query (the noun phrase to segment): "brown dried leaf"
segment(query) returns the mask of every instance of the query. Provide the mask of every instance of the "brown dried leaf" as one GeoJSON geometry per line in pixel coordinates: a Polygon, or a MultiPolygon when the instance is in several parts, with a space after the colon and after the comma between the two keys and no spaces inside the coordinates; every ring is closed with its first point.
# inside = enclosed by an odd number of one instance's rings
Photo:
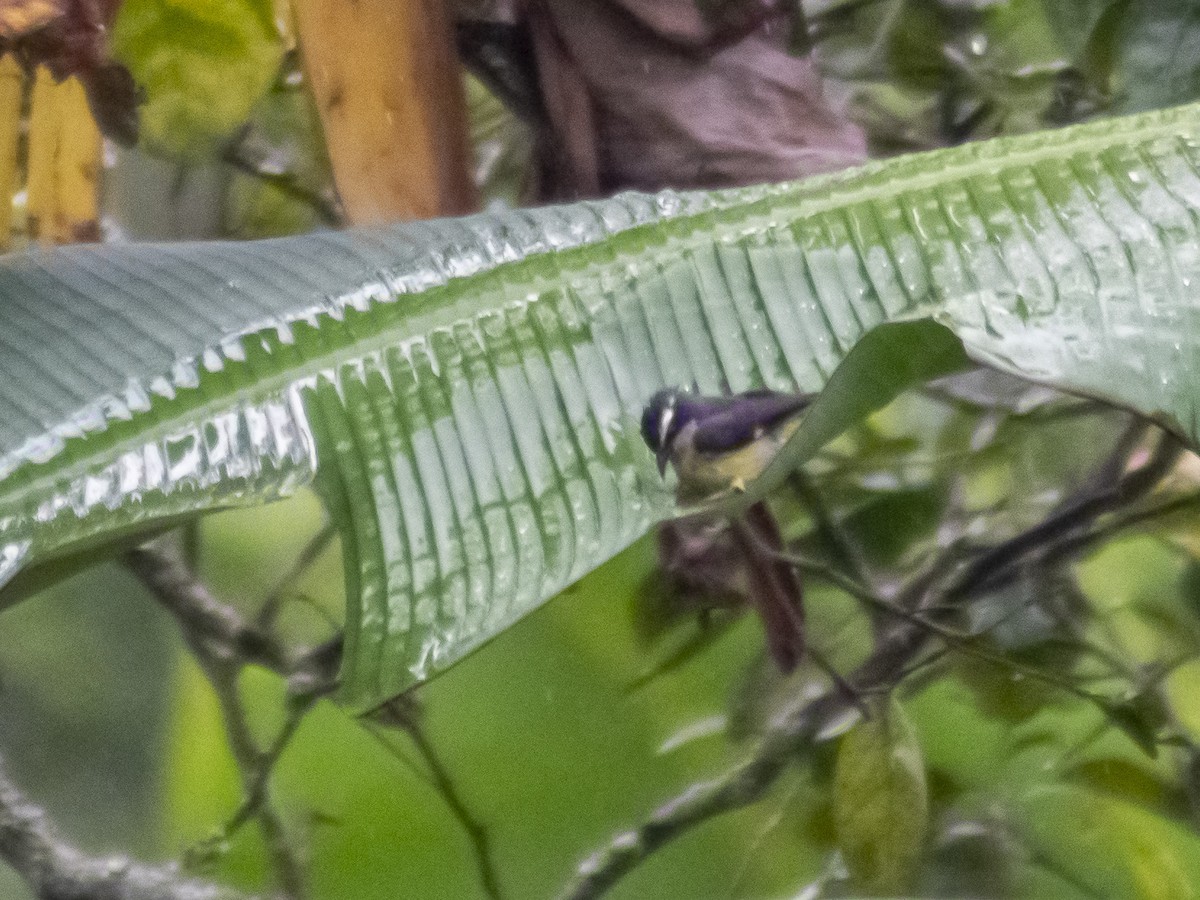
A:
{"type": "Polygon", "coordinates": [[[619,7],[662,39],[683,47],[713,52],[748,35],[770,21],[791,15],[793,4],[790,0],[718,0],[706,3],[689,0],[611,0],[619,7]]]}
{"type": "Polygon", "coordinates": [[[138,107],[143,99],[143,93],[125,66],[115,62],[108,62],[83,75],[90,109],[102,133],[126,147],[137,143],[139,129],[138,107]]]}
{"type": "Polygon", "coordinates": [[[70,0],[0,0],[0,39],[11,40],[44,27],[66,15],[66,5],[70,0]]]}
{"type": "Polygon", "coordinates": [[[77,76],[84,86],[92,114],[104,134],[126,145],[136,142],[139,93],[128,70],[108,58],[107,30],[120,5],[120,0],[0,0],[0,53],[13,52],[29,72],[44,65],[59,82],[77,76]]]}
{"type": "Polygon", "coordinates": [[[812,59],[789,54],[790,24],[770,0],[728,0],[712,7],[719,15],[705,16],[691,0],[535,0],[530,11],[542,85],[557,152],[549,167],[559,195],[605,193],[621,189],[712,188],[791,179],[860,162],[866,156],[864,135],[827,96],[812,59]]]}

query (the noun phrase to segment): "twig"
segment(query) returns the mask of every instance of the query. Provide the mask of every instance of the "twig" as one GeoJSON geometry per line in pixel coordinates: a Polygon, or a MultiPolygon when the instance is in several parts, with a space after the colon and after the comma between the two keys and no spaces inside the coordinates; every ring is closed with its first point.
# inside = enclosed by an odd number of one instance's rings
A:
{"type": "MultiPolygon", "coordinates": [[[[243,800],[216,840],[229,836],[253,818],[259,824],[279,885],[289,898],[303,898],[305,890],[302,864],[288,839],[282,822],[270,801],[269,780],[274,766],[304,715],[332,683],[332,675],[324,669],[330,662],[328,648],[318,648],[291,659],[272,632],[246,622],[236,610],[218,601],[178,555],[160,543],[128,552],[124,560],[128,567],[179,622],[184,640],[212,687],[220,707],[229,745],[242,778],[243,800]],[[293,705],[288,721],[272,746],[264,751],[255,741],[239,694],[238,681],[242,669],[250,662],[264,666],[288,679],[293,705]]],[[[331,646],[340,651],[340,642],[331,646]]]]}
{"type": "Polygon", "coordinates": [[[791,558],[794,565],[809,572],[817,577],[830,579],[832,583],[858,599],[889,616],[899,618],[916,626],[927,629],[941,639],[949,648],[1037,681],[1049,684],[1086,701],[1097,702],[1098,698],[1093,694],[1047,671],[1021,663],[977,645],[979,635],[965,634],[946,627],[927,617],[899,606],[878,595],[862,589],[851,590],[854,584],[844,577],[836,577],[836,573],[827,567],[797,556],[781,554],[781,558],[791,558]]]}
{"type": "MultiPolygon", "coordinates": [[[[1151,428],[1149,421],[1140,417],[1128,416],[1129,420],[1106,459],[1096,466],[1076,492],[1077,496],[1101,495],[1108,491],[1111,485],[1116,484],[1128,468],[1130,460],[1143,444],[1151,428]]],[[[1183,450],[1177,441],[1172,441],[1178,449],[1183,450]]]]}
{"type": "Polygon", "coordinates": [[[1078,555],[1119,533],[1136,527],[1144,523],[1164,518],[1200,506],[1200,492],[1193,492],[1115,516],[1104,523],[1083,534],[1060,541],[1045,552],[1044,559],[1049,563],[1056,563],[1066,558],[1078,555]]]}
{"type": "Polygon", "coordinates": [[[304,186],[293,172],[267,170],[260,162],[249,156],[240,138],[225,148],[221,157],[223,161],[245,175],[260,180],[292,198],[308,205],[325,225],[336,227],[343,224],[343,219],[337,205],[327,197],[304,186]]]}
{"type": "MultiPolygon", "coordinates": [[[[1141,467],[1127,474],[1110,487],[1098,485],[1090,478],[1087,489],[1046,519],[1016,536],[979,555],[958,578],[955,586],[948,590],[946,599],[951,602],[963,599],[976,592],[996,589],[1005,583],[1005,576],[1011,575],[1014,563],[1032,551],[1051,547],[1057,542],[1074,537],[1102,515],[1141,498],[1168,474],[1184,451],[1183,445],[1171,435],[1163,433],[1150,459],[1141,467]]],[[[1111,460],[1106,460],[1101,468],[1108,469],[1111,460]]]]}
{"type": "Polygon", "coordinates": [[[453,779],[424,730],[420,721],[420,708],[412,695],[402,695],[380,709],[387,715],[377,715],[375,722],[368,725],[368,731],[390,754],[425,777],[444,802],[465,833],[471,846],[481,887],[485,895],[493,900],[502,900],[503,894],[491,849],[491,841],[486,827],[474,815],[462,797],[453,779]],[[412,742],[425,767],[425,773],[420,772],[381,731],[386,724],[403,731],[412,742]]]}
{"type": "Polygon", "coordinates": [[[837,562],[851,574],[854,579],[863,584],[869,583],[866,564],[860,552],[834,520],[823,498],[809,477],[802,470],[798,470],[789,477],[789,482],[813,519],[815,530],[837,562]]]}
{"type": "MultiPolygon", "coordinates": [[[[914,614],[884,636],[873,652],[846,680],[862,692],[892,690],[910,669],[935,629],[929,627],[935,616],[977,594],[998,587],[996,582],[1034,550],[1076,537],[1102,515],[1143,497],[1171,471],[1184,449],[1174,437],[1164,434],[1149,461],[1110,487],[1090,478],[1079,494],[1056,513],[1017,536],[980,554],[946,584],[943,579],[955,562],[954,548],[947,548],[927,572],[914,578],[888,606],[914,614]]],[[[801,706],[764,736],[752,758],[719,778],[694,785],[658,809],[642,825],[616,836],[611,843],[580,866],[577,879],[567,892],[568,898],[597,898],[666,843],[712,817],[747,806],[761,799],[788,765],[819,742],[823,731],[849,714],[857,714],[848,699],[834,689],[801,706]]],[[[875,595],[854,579],[839,575],[834,582],[861,599],[875,595]]],[[[1136,443],[1126,434],[1099,470],[1111,473],[1115,456],[1129,453],[1136,443]]]]}
{"type": "Polygon", "coordinates": [[[261,628],[268,629],[273,625],[285,600],[303,575],[315,562],[330,544],[336,535],[336,528],[332,522],[326,522],[301,551],[289,570],[272,589],[268,594],[256,618],[257,625],[261,628]]]}
{"type": "Polygon", "coordinates": [[[341,638],[337,637],[321,645],[290,654],[278,638],[269,630],[245,620],[237,610],[217,599],[177,553],[159,543],[146,545],[127,552],[122,559],[162,606],[176,618],[185,636],[200,643],[206,651],[219,658],[262,666],[288,679],[291,693],[325,695],[333,688],[340,660],[341,638]]]}
{"type": "Polygon", "coordinates": [[[244,824],[252,819],[258,821],[279,885],[289,900],[297,900],[305,895],[303,868],[288,839],[282,822],[270,801],[269,782],[273,766],[295,730],[300,718],[294,716],[286,725],[270,751],[261,750],[254,739],[238,691],[238,677],[241,666],[206,656],[202,650],[196,656],[214,690],[222,713],[230,749],[242,778],[243,800],[235,814],[224,827],[218,840],[231,836],[244,824]]]}
{"type": "Polygon", "coordinates": [[[459,794],[457,788],[420,726],[410,728],[408,733],[429,771],[434,785],[466,833],[473,849],[481,886],[486,896],[495,900],[502,900],[502,891],[492,856],[489,835],[486,828],[473,815],[459,794]]]}
{"type": "Polygon", "coordinates": [[[207,653],[224,660],[237,660],[254,663],[277,672],[286,673],[288,666],[284,650],[270,633],[246,622],[236,610],[216,599],[188,566],[180,554],[170,551],[164,544],[153,544],[128,551],[123,558],[124,563],[150,591],[162,606],[176,618],[184,632],[203,647],[207,653]]]}
{"type": "Polygon", "coordinates": [[[175,864],[151,866],[121,856],[89,857],[60,837],[42,809],[29,802],[0,766],[0,857],[27,882],[34,894],[43,900],[236,900],[247,896],[234,890],[184,876],[175,864]]]}

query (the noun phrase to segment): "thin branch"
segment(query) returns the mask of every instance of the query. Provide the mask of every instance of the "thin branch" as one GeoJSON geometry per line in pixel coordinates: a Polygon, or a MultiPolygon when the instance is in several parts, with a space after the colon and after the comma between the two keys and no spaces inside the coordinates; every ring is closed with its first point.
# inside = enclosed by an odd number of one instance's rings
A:
{"type": "Polygon", "coordinates": [[[309,206],[325,225],[336,227],[344,224],[342,215],[336,203],[329,198],[304,186],[293,172],[270,170],[260,161],[251,157],[241,139],[225,147],[220,159],[238,171],[273,187],[288,196],[309,206]]]}
{"type": "Polygon", "coordinates": [[[286,835],[282,820],[270,802],[270,778],[273,768],[307,711],[333,682],[330,666],[340,655],[340,641],[290,658],[280,641],[268,629],[246,622],[236,609],[220,602],[186,564],[180,555],[161,543],[140,548],[125,554],[126,565],[178,621],[185,641],[211,685],[220,707],[229,745],[242,778],[243,800],[218,837],[194,851],[199,855],[252,819],[259,824],[280,887],[290,899],[305,896],[303,865],[286,835]],[[239,694],[238,681],[242,668],[251,663],[264,666],[288,679],[292,703],[289,717],[277,739],[265,750],[259,747],[253,735],[239,694]]]}
{"type": "Polygon", "coordinates": [[[283,674],[288,668],[285,652],[277,640],[268,632],[246,622],[236,610],[218,600],[188,566],[180,554],[160,543],[143,546],[127,552],[123,558],[125,564],[149,590],[163,607],[177,619],[182,630],[210,654],[221,659],[251,662],[283,674]]]}
{"type": "Polygon", "coordinates": [[[456,785],[438,756],[431,742],[420,727],[413,727],[408,730],[409,735],[428,769],[434,785],[466,833],[472,846],[481,886],[486,896],[498,900],[502,897],[502,890],[492,857],[489,834],[485,826],[475,818],[459,794],[456,785]]]}
{"type": "Polygon", "coordinates": [[[188,640],[199,642],[206,652],[220,659],[262,666],[288,679],[291,694],[326,695],[333,689],[341,657],[341,636],[309,649],[291,654],[271,631],[247,620],[234,608],[218,600],[177,553],[162,543],[144,545],[126,553],[122,561],[147,588],[159,603],[175,617],[188,640]]]}
{"type": "MultiPolygon", "coordinates": [[[[1099,476],[1124,470],[1113,465],[1117,455],[1126,459],[1138,442],[1132,438],[1137,424],[1118,441],[1116,448],[1077,494],[1056,513],[1008,541],[982,552],[946,583],[946,577],[957,564],[957,549],[946,548],[928,571],[914,578],[887,607],[895,612],[906,611],[902,622],[882,636],[874,651],[846,680],[862,693],[892,690],[920,658],[931,634],[942,632],[945,641],[951,633],[934,620],[976,594],[992,589],[1030,553],[1086,532],[1099,517],[1144,497],[1171,471],[1184,449],[1174,437],[1163,434],[1148,463],[1116,480],[1116,485],[1104,484],[1099,476]]],[[[665,804],[634,829],[617,835],[608,846],[581,864],[576,880],[566,893],[570,898],[597,898],[665,844],[712,817],[750,805],[762,798],[789,764],[794,762],[821,740],[824,732],[837,730],[859,713],[843,692],[833,689],[800,706],[764,735],[753,757],[719,778],[696,784],[665,804]]],[[[858,598],[881,599],[854,578],[838,574],[831,580],[858,598]]],[[[1085,698],[1097,703],[1100,699],[1084,692],[1085,698]]],[[[1060,680],[1043,677],[1062,687],[1060,680]]]]}
{"type": "Polygon", "coordinates": [[[1050,672],[1017,661],[978,645],[980,635],[959,632],[942,625],[928,617],[901,607],[876,594],[858,587],[851,581],[828,567],[797,556],[781,554],[781,558],[792,560],[793,564],[819,578],[826,579],[849,594],[886,615],[901,619],[931,632],[951,649],[1028,678],[1048,684],[1086,701],[1095,703],[1103,699],[1050,672]]]}
{"type": "Polygon", "coordinates": [[[859,550],[834,520],[828,506],[808,475],[798,469],[789,478],[789,482],[800,500],[813,519],[815,530],[837,563],[847,570],[855,580],[866,585],[870,581],[866,564],[859,550]]]}
{"type": "MultiPolygon", "coordinates": [[[[1073,537],[1090,526],[1100,516],[1139,499],[1150,491],[1170,472],[1184,451],[1183,445],[1171,435],[1163,433],[1151,457],[1144,465],[1116,480],[1111,487],[1089,479],[1085,490],[1055,513],[1015,537],[980,554],[959,577],[955,586],[947,591],[947,601],[960,600],[982,590],[993,590],[1002,585],[1004,577],[1011,574],[1015,563],[1030,552],[1073,537]]],[[[1111,460],[1106,460],[1100,468],[1108,470],[1111,460]]]]}
{"type": "Polygon", "coordinates": [[[1122,532],[1135,528],[1145,523],[1165,518],[1178,513],[1200,508],[1200,492],[1193,492],[1114,516],[1109,520],[1085,533],[1060,541],[1046,551],[1043,558],[1049,563],[1056,563],[1064,559],[1078,555],[1122,532]]]}
{"type": "MultiPolygon", "coordinates": [[[[1118,482],[1128,469],[1131,460],[1143,445],[1151,429],[1149,421],[1141,417],[1129,416],[1126,426],[1116,441],[1107,458],[1098,464],[1075,493],[1079,496],[1102,495],[1118,482]]],[[[1183,450],[1177,441],[1169,443],[1183,450]]]]}
{"type": "Polygon", "coordinates": [[[485,895],[493,900],[501,900],[503,893],[491,848],[491,840],[487,829],[474,815],[460,794],[457,785],[426,734],[419,720],[420,711],[414,699],[406,695],[385,706],[387,714],[367,729],[389,753],[411,767],[410,761],[379,730],[386,723],[402,730],[412,742],[425,767],[429,783],[440,796],[465,833],[472,848],[481,887],[485,895]]]}
{"type": "Polygon", "coordinates": [[[327,521],[300,552],[292,566],[268,594],[256,618],[257,625],[261,628],[268,629],[273,626],[281,608],[303,575],[316,561],[328,547],[336,535],[336,529],[332,521],[327,521]]]}
{"type": "Polygon", "coordinates": [[[27,882],[34,894],[43,900],[236,900],[247,896],[233,890],[184,876],[175,864],[151,866],[121,856],[89,857],[60,837],[41,809],[28,801],[0,766],[0,857],[27,882]]]}
{"type": "Polygon", "coordinates": [[[258,822],[280,887],[290,900],[297,900],[305,895],[303,866],[288,839],[281,819],[271,803],[269,783],[274,764],[294,733],[299,721],[299,715],[290,719],[269,751],[260,750],[254,738],[238,690],[238,677],[241,666],[205,656],[201,650],[196,656],[215,692],[221,711],[230,748],[242,778],[243,800],[235,814],[222,830],[219,840],[230,837],[244,824],[252,819],[258,822]]]}

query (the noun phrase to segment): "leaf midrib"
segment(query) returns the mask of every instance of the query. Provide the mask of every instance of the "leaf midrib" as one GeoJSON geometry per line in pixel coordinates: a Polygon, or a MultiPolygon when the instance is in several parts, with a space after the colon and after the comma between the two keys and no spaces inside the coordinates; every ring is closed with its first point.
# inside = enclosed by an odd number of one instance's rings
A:
{"type": "MultiPolygon", "coordinates": [[[[317,331],[337,327],[347,315],[368,317],[363,326],[375,332],[262,378],[249,387],[242,385],[191,406],[182,400],[188,392],[205,392],[214,379],[200,364],[207,347],[182,362],[200,370],[200,386],[177,389],[176,397],[158,401],[184,403],[180,412],[131,437],[102,445],[93,452],[75,456],[70,465],[28,462],[14,470],[8,478],[34,467],[42,470],[5,495],[18,503],[48,486],[94,470],[97,463],[177,431],[183,424],[207,418],[230,408],[239,398],[254,405],[285,394],[349,362],[380,351],[421,341],[435,332],[474,322],[481,314],[525,308],[573,277],[596,279],[660,266],[669,259],[715,243],[752,238],[837,208],[889,199],[981,175],[990,175],[1085,151],[1098,152],[1130,142],[1181,135],[1181,124],[1197,124],[1200,103],[1121,120],[1102,120],[1055,132],[1039,133],[1040,144],[1021,150],[1022,136],[996,140],[983,155],[970,145],[891,159],[786,185],[764,197],[638,225],[569,249],[538,251],[466,276],[455,277],[415,294],[401,294],[384,301],[372,300],[366,310],[319,311],[314,319],[311,306],[279,323],[289,328],[311,322],[317,331]],[[369,317],[379,317],[408,298],[426,307],[401,322],[372,324],[369,317]],[[489,307],[483,299],[512,288],[525,289],[525,297],[489,307]],[[614,259],[598,261],[589,258],[602,243],[616,244],[614,259]],[[435,305],[435,300],[451,290],[459,294],[451,304],[435,305]],[[393,328],[414,324],[407,337],[395,338],[393,328]],[[541,272],[547,259],[554,259],[554,277],[541,272]],[[672,233],[665,240],[653,240],[666,228],[672,233]],[[571,272],[570,263],[581,256],[583,264],[571,272]]],[[[219,343],[246,343],[278,333],[278,325],[226,335],[219,343]]],[[[66,453],[104,432],[67,439],[66,453]]],[[[144,389],[153,378],[171,376],[160,372],[135,382],[144,389]]],[[[220,354],[227,367],[248,365],[220,354]]],[[[98,398],[77,408],[80,414],[100,402],[98,398]]]]}

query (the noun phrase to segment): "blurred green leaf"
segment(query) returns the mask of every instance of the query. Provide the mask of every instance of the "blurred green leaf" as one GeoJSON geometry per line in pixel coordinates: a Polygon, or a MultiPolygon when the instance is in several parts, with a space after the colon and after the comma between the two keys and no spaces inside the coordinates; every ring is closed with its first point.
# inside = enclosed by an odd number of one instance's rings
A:
{"type": "Polygon", "coordinates": [[[1082,889],[1089,896],[1138,900],[1177,900],[1196,896],[1200,888],[1200,837],[1175,822],[1133,804],[1078,787],[1048,786],[1033,790],[1015,804],[1025,843],[1045,867],[1082,889]]]}
{"type": "Polygon", "coordinates": [[[929,825],[929,800],[923,755],[914,730],[899,703],[893,697],[874,707],[871,718],[860,723],[841,740],[834,779],[834,814],[838,843],[855,885],[866,892],[896,894],[912,889],[929,825]]]}
{"type": "Polygon", "coordinates": [[[827,444],[910,388],[929,380],[968,368],[971,364],[959,338],[943,325],[928,319],[885,323],[862,336],[832,373],[820,393],[805,413],[802,424],[744,496],[736,500],[739,506],[758,498],[782,483],[790,473],[807,461],[827,444]]]}
{"type": "Polygon", "coordinates": [[[307,84],[297,69],[278,79],[253,108],[249,119],[221,155],[233,168],[224,213],[226,235],[243,240],[302,233],[317,227],[338,225],[333,202],[332,178],[321,128],[307,84]]]}
{"type": "Polygon", "coordinates": [[[1156,688],[1142,690],[1123,700],[1103,704],[1102,708],[1114,726],[1123,731],[1151,758],[1157,756],[1159,742],[1163,729],[1169,720],[1170,714],[1156,688]]]}
{"type": "Polygon", "coordinates": [[[1089,41],[1093,40],[1095,32],[1103,27],[1112,27],[1120,24],[1120,15],[1113,15],[1114,8],[1127,5],[1127,0],[1043,0],[1044,13],[1056,36],[1070,57],[1074,58],[1081,54],[1089,41]],[[1101,26],[1101,19],[1109,19],[1109,26],[1101,26]]]}
{"type": "Polygon", "coordinates": [[[994,816],[980,815],[966,817],[955,812],[946,816],[932,845],[917,895],[923,897],[1008,897],[1012,895],[1014,843],[1008,827],[994,816]]]}
{"type": "Polygon", "coordinates": [[[517,207],[530,196],[530,185],[534,183],[536,138],[529,125],[521,120],[478,80],[468,75],[465,80],[471,138],[474,152],[474,180],[486,205],[496,204],[517,207]]]}
{"type": "MultiPolygon", "coordinates": [[[[1121,33],[1130,11],[1132,0],[1107,0],[1108,4],[1097,18],[1080,53],[1077,65],[1082,75],[1105,97],[1111,96],[1113,80],[1117,73],[1121,58],[1120,53],[1121,33]]],[[[1079,23],[1075,22],[1073,28],[1079,33],[1079,23]]],[[[1047,7],[1055,7],[1055,3],[1048,3],[1047,7]]]]}
{"type": "Polygon", "coordinates": [[[1064,773],[1064,777],[1083,786],[1149,809],[1164,808],[1172,802],[1171,787],[1161,774],[1127,759],[1096,758],[1085,760],[1064,773]]]}
{"type": "Polygon", "coordinates": [[[975,695],[980,711],[989,716],[1006,721],[1010,724],[1025,721],[1050,704],[1062,700],[1054,686],[1022,677],[1006,665],[972,657],[967,654],[963,654],[954,661],[953,671],[975,695]]]}
{"type": "Polygon", "coordinates": [[[1180,577],[1180,594],[1185,605],[1185,610],[1190,616],[1193,625],[1200,624],[1200,561],[1193,558],[1186,566],[1180,577]]]}
{"type": "Polygon", "coordinates": [[[884,18],[881,23],[881,29],[886,36],[886,76],[889,81],[930,89],[937,89],[947,76],[948,66],[944,51],[945,45],[952,35],[952,25],[945,14],[945,8],[936,0],[903,0],[898,11],[884,18]]]}
{"type": "Polygon", "coordinates": [[[945,491],[940,484],[924,488],[881,492],[844,520],[843,527],[869,561],[882,565],[893,564],[916,542],[925,537],[937,526],[946,503],[945,491]]]}
{"type": "Polygon", "coordinates": [[[945,145],[1000,134],[1017,134],[1045,126],[1047,111],[1054,106],[1061,76],[1072,60],[1049,21],[1046,0],[993,0],[989,2],[956,3],[939,0],[894,0],[844,6],[824,13],[819,56],[827,73],[850,84],[855,115],[866,127],[876,148],[887,151],[945,145]]]}
{"type": "Polygon", "coordinates": [[[1187,102],[1200,97],[1200,5],[1192,0],[1139,0],[1128,5],[1128,9],[1120,19],[1116,68],[1119,80],[1113,113],[1128,113],[1187,102]]]}
{"type": "Polygon", "coordinates": [[[1132,533],[1107,543],[1077,567],[1081,584],[1099,619],[1093,626],[1094,638],[1134,665],[1156,665],[1185,658],[1200,647],[1181,586],[1188,558],[1169,543],[1151,535],[1132,533]]]}
{"type": "Polygon", "coordinates": [[[184,160],[198,161],[218,156],[223,145],[244,122],[273,81],[283,56],[283,45],[275,24],[272,0],[125,0],[112,32],[113,54],[129,68],[147,98],[140,111],[142,144],[154,152],[184,160]]]}
{"type": "MultiPolygon", "coordinates": [[[[0,638],[0,751],[6,771],[67,835],[86,850],[110,850],[147,855],[158,854],[161,749],[174,702],[172,679],[177,642],[173,624],[129,573],[113,563],[91,569],[41,594],[35,601],[6,612],[0,638]]],[[[0,881],[0,896],[11,897],[0,881]]]]}

